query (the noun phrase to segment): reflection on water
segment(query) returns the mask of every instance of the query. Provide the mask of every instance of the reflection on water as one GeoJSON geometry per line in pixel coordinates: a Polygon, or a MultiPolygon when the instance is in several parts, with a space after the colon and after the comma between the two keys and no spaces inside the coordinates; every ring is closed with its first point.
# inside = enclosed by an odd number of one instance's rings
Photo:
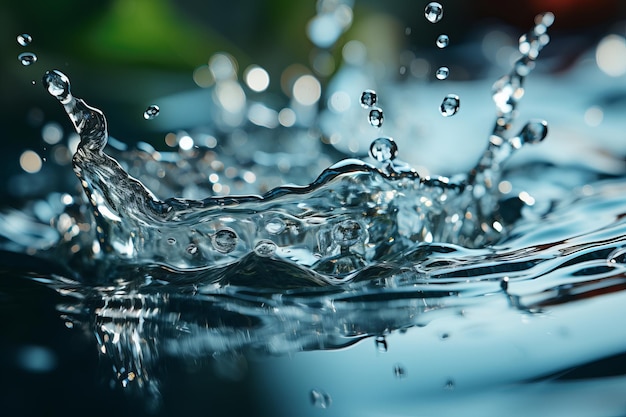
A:
{"type": "MultiPolygon", "coordinates": [[[[602,110],[605,96],[581,104],[588,92],[574,81],[597,74],[597,67],[583,60],[570,73],[571,90],[554,92],[550,75],[532,74],[544,95],[529,99],[550,122],[550,141],[557,151],[522,149],[507,167],[502,163],[523,144],[540,142],[548,135],[546,122],[534,119],[512,134],[526,76],[533,70],[538,53],[545,45],[549,14],[535,20],[535,27],[519,40],[522,56],[492,88],[498,116],[491,130],[487,149],[466,174],[433,178],[414,150],[410,111],[423,110],[422,103],[408,95],[434,86],[386,80],[375,86],[353,43],[345,62],[324,91],[314,75],[295,72],[292,103],[282,108],[248,99],[232,57],[218,53],[207,66],[216,84],[208,89],[215,120],[211,127],[170,133],[164,139],[173,152],[158,151],[144,143],[129,151],[117,140],[103,153],[107,131],[103,114],[70,94],[69,82],[61,72],[47,72],[44,84],[65,107],[80,137],[65,143],[48,134],[58,171],[69,171],[69,155],[76,149],[73,164],[85,192],[46,190],[47,196],[0,215],[1,253],[8,283],[0,287],[7,319],[19,309],[12,300],[29,300],[9,283],[29,280],[58,294],[40,296],[57,309],[68,341],[86,334],[101,358],[102,387],[130,395],[129,413],[177,414],[186,410],[218,415],[453,415],[502,415],[620,415],[624,413],[626,331],[618,324],[626,301],[623,165],[613,109],[602,110]],[[570,116],[580,111],[588,126],[601,126],[602,150],[582,151],[571,145],[570,116]],[[543,110],[540,103],[554,97],[564,100],[557,113],[543,110]],[[340,156],[368,157],[365,163],[354,159],[331,165],[340,156]],[[366,122],[375,108],[381,110],[375,124],[366,122]],[[293,180],[310,186],[280,186],[293,180]],[[579,160],[578,165],[557,164],[561,161],[579,160]],[[189,395],[174,394],[180,384],[189,395]]],[[[42,375],[58,369],[72,373],[76,367],[56,351],[71,351],[70,342],[53,349],[40,342],[3,352],[18,371],[42,375]]],[[[322,3],[307,32],[319,48],[335,42],[352,24],[351,2],[322,3]],[[330,25],[335,31],[326,35],[318,29],[330,25]]],[[[446,124],[478,110],[471,104],[480,88],[489,100],[489,85],[477,81],[452,84],[440,116],[441,95],[429,95],[429,109],[446,124]]],[[[168,122],[166,98],[145,109],[146,123],[168,122]]],[[[265,70],[247,70],[247,86],[263,92],[265,70]]],[[[43,162],[26,154],[21,162],[25,171],[39,171],[43,162]]],[[[457,128],[452,136],[464,153],[469,134],[457,128]]],[[[433,2],[424,12],[431,22],[442,18],[433,2]]],[[[446,77],[433,74],[436,83],[448,83],[455,70],[446,68],[446,77]]],[[[438,145],[432,155],[445,155],[450,150],[438,145]]],[[[9,410],[20,411],[17,401],[7,400],[9,410]]]]}

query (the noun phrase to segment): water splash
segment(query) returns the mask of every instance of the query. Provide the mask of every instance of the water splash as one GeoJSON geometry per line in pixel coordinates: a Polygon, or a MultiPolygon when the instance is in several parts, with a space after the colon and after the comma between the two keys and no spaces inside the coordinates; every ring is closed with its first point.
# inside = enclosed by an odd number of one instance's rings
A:
{"type": "MultiPolygon", "coordinates": [[[[500,197],[497,186],[502,165],[515,149],[543,140],[548,132],[544,121],[529,122],[516,137],[504,139],[503,135],[509,127],[500,124],[500,119],[512,120],[524,76],[514,70],[505,80],[517,80],[517,91],[510,83],[496,89],[494,96],[498,109],[498,119],[487,150],[474,169],[451,180],[446,178],[422,178],[406,164],[395,157],[399,150],[391,138],[376,139],[369,149],[376,166],[357,160],[346,160],[329,167],[311,184],[304,186],[281,186],[261,195],[210,197],[200,200],[176,198],[161,200],[136,179],[128,175],[119,163],[103,152],[107,139],[106,122],[103,113],[71,95],[68,77],[57,70],[47,72],[43,80],[48,92],[62,103],[82,140],[72,162],[91,206],[95,223],[95,253],[88,254],[87,258],[105,261],[112,257],[121,262],[140,263],[159,262],[177,270],[209,269],[242,263],[251,254],[261,254],[309,268],[314,275],[313,283],[353,280],[368,267],[403,252],[420,242],[443,242],[473,247],[480,247],[497,241],[506,235],[507,225],[498,210],[500,197]],[[284,230],[273,225],[283,223],[284,230]]],[[[383,111],[374,106],[378,100],[373,89],[361,94],[361,105],[370,109],[369,120],[374,127],[382,127],[383,111]]],[[[459,110],[460,98],[449,94],[441,105],[442,115],[451,116],[459,110]]]]}

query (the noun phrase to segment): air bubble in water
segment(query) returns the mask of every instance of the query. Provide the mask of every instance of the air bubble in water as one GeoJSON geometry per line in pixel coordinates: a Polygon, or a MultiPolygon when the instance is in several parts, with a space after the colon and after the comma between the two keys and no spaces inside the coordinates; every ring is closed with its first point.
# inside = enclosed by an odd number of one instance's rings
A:
{"type": "Polygon", "coordinates": [[[276,244],[270,240],[265,239],[258,242],[254,248],[255,254],[261,257],[268,257],[272,256],[275,252],[277,248],[276,244]]]}
{"type": "Polygon", "coordinates": [[[25,66],[29,66],[36,62],[37,61],[37,57],[34,53],[30,52],[25,52],[18,55],[18,60],[25,66]]]}
{"type": "Polygon", "coordinates": [[[362,227],[360,223],[356,221],[352,220],[346,220],[338,224],[334,227],[332,235],[334,242],[343,247],[348,247],[353,245],[358,242],[361,238],[362,234],[362,227]]]}
{"type": "Polygon", "coordinates": [[[458,111],[460,107],[460,97],[454,94],[448,94],[443,100],[440,106],[440,110],[441,114],[445,117],[449,117],[455,115],[458,111]]]}
{"type": "Polygon", "coordinates": [[[375,343],[376,347],[379,352],[386,353],[388,349],[388,345],[385,337],[383,336],[377,336],[375,339],[375,343]]]}
{"type": "Polygon", "coordinates": [[[548,128],[546,120],[532,120],[527,123],[522,129],[519,135],[519,138],[522,144],[527,143],[533,144],[538,143],[544,140],[548,132],[548,128]]]}
{"type": "Polygon", "coordinates": [[[393,369],[394,375],[399,379],[406,378],[407,374],[406,370],[402,365],[398,364],[396,364],[393,369]]]}
{"type": "Polygon", "coordinates": [[[212,237],[212,244],[215,250],[221,253],[229,253],[233,251],[237,245],[238,237],[234,230],[229,228],[225,228],[217,231],[212,237]]]}
{"type": "Polygon", "coordinates": [[[447,79],[447,78],[449,75],[449,68],[444,66],[441,67],[436,70],[436,78],[440,80],[442,80],[447,79]]]}
{"type": "Polygon", "coordinates": [[[32,42],[32,38],[31,35],[25,33],[17,36],[17,41],[19,45],[23,46],[27,46],[32,42]]]}
{"type": "Polygon", "coordinates": [[[326,409],[330,407],[332,402],[330,395],[322,390],[318,389],[312,389],[310,393],[310,397],[312,405],[316,407],[326,409]]]}
{"type": "Polygon", "coordinates": [[[444,34],[440,34],[442,35],[439,35],[436,41],[436,43],[437,47],[442,48],[443,48],[447,47],[449,43],[449,39],[448,35],[444,34]]]}
{"type": "Polygon", "coordinates": [[[425,11],[425,16],[428,21],[432,23],[437,23],[442,19],[443,15],[443,6],[439,3],[435,2],[431,2],[426,6],[425,11]]]}
{"type": "Polygon", "coordinates": [[[377,95],[375,91],[373,90],[365,90],[362,94],[360,100],[361,106],[364,108],[370,108],[374,106],[377,102],[377,95]]]}
{"type": "Polygon", "coordinates": [[[159,106],[153,104],[153,105],[148,106],[143,115],[144,119],[148,120],[152,120],[153,119],[159,115],[160,110],[159,106]]]}
{"type": "Polygon", "coordinates": [[[396,158],[398,152],[398,148],[396,142],[390,137],[381,137],[374,140],[371,144],[369,150],[370,156],[374,159],[380,162],[387,162],[392,160],[396,158]]]}
{"type": "Polygon", "coordinates": [[[384,117],[383,112],[381,108],[375,107],[370,111],[369,116],[369,123],[373,126],[379,128],[383,125],[384,117]]]}

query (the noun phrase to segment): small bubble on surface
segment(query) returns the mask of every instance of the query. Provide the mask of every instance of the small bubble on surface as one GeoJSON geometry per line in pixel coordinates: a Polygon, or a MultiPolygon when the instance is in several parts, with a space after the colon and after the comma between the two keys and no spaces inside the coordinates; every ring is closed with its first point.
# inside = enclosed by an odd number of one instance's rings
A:
{"type": "Polygon", "coordinates": [[[396,378],[401,379],[405,378],[407,377],[407,373],[405,368],[400,364],[395,364],[393,368],[393,371],[396,378]]]}
{"type": "Polygon", "coordinates": [[[443,15],[443,7],[440,3],[436,2],[431,2],[425,7],[425,11],[424,13],[427,20],[432,23],[437,23],[442,19],[443,15]]]}
{"type": "Polygon", "coordinates": [[[273,255],[276,251],[277,247],[275,243],[270,240],[265,239],[260,241],[255,245],[254,250],[255,254],[261,257],[269,257],[273,255]]]}
{"type": "Polygon", "coordinates": [[[26,66],[30,66],[31,65],[37,61],[37,57],[34,53],[30,52],[25,52],[18,55],[18,60],[20,61],[22,65],[26,66]]]}
{"type": "Polygon", "coordinates": [[[285,230],[286,226],[282,219],[277,218],[273,218],[265,225],[265,229],[268,233],[276,235],[281,233],[285,230]]]}
{"type": "Polygon", "coordinates": [[[196,244],[195,244],[192,243],[187,246],[186,251],[191,255],[196,255],[198,252],[198,248],[196,244]]]}
{"type": "Polygon", "coordinates": [[[20,46],[28,46],[32,41],[32,36],[26,33],[24,33],[17,36],[17,41],[20,46]]]}
{"type": "Polygon", "coordinates": [[[374,140],[371,144],[369,150],[370,156],[380,162],[387,162],[392,160],[396,158],[398,152],[398,148],[396,142],[390,137],[381,137],[374,140]]]}
{"type": "Polygon", "coordinates": [[[375,107],[370,112],[368,117],[370,125],[379,128],[383,125],[384,117],[383,112],[381,108],[375,107]]]}
{"type": "Polygon", "coordinates": [[[212,237],[212,244],[215,250],[221,253],[228,253],[232,252],[235,248],[238,241],[238,237],[234,230],[229,228],[225,228],[217,231],[212,237]]]}
{"type": "Polygon", "coordinates": [[[388,348],[388,345],[385,336],[377,336],[375,339],[375,344],[378,351],[383,353],[387,352],[388,348]]]}
{"type": "Polygon", "coordinates": [[[361,238],[362,234],[362,227],[359,222],[352,220],[345,220],[333,228],[333,234],[332,232],[333,239],[337,244],[343,247],[348,247],[353,245],[358,242],[361,238]]]}
{"type": "Polygon", "coordinates": [[[153,105],[148,106],[143,115],[144,119],[149,120],[151,120],[158,116],[160,112],[160,110],[159,106],[153,104],[153,105]]]}
{"type": "Polygon", "coordinates": [[[318,408],[326,409],[330,407],[332,403],[332,399],[329,394],[322,390],[317,388],[310,391],[310,399],[312,405],[318,408]]]}
{"type": "Polygon", "coordinates": [[[374,106],[377,102],[377,95],[375,91],[373,90],[365,90],[362,94],[360,100],[361,106],[364,108],[370,108],[374,106]]]}
{"type": "Polygon", "coordinates": [[[436,78],[440,80],[443,80],[448,78],[449,74],[449,68],[445,66],[441,66],[443,67],[439,67],[436,72],[436,78]]]}
{"type": "Polygon", "coordinates": [[[449,39],[448,35],[444,34],[440,34],[442,35],[439,35],[436,41],[436,44],[438,48],[442,49],[447,47],[449,43],[449,39]]]}
{"type": "Polygon", "coordinates": [[[170,245],[172,245],[176,244],[176,239],[172,237],[171,237],[167,239],[167,243],[170,245]]]}
{"type": "Polygon", "coordinates": [[[458,111],[460,107],[460,97],[454,94],[448,94],[443,100],[440,106],[440,110],[441,114],[445,117],[449,117],[455,115],[458,111]]]}

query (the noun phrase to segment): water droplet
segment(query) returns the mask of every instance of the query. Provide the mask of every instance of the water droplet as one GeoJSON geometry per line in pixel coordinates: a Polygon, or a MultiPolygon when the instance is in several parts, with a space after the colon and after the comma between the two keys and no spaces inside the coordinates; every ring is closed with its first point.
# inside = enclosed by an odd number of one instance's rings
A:
{"type": "Polygon", "coordinates": [[[375,344],[378,351],[382,353],[386,353],[388,350],[388,345],[385,336],[377,336],[375,339],[375,344]]]}
{"type": "Polygon", "coordinates": [[[383,112],[381,108],[375,107],[370,111],[369,116],[369,123],[373,126],[379,128],[383,125],[384,117],[383,112]]]}
{"type": "Polygon", "coordinates": [[[360,223],[356,221],[352,220],[346,220],[338,224],[334,227],[332,235],[335,242],[336,243],[343,247],[348,247],[353,245],[358,242],[361,238],[362,234],[362,227],[360,223]]]}
{"type": "Polygon", "coordinates": [[[536,26],[541,24],[547,28],[551,26],[554,22],[555,18],[555,15],[551,12],[547,12],[540,14],[535,17],[535,22],[536,26]]]}
{"type": "Polygon", "coordinates": [[[453,116],[457,113],[460,107],[460,99],[457,95],[453,94],[448,94],[444,99],[441,104],[440,109],[441,114],[445,117],[453,116]]]}
{"type": "Polygon", "coordinates": [[[36,62],[37,61],[37,57],[34,53],[30,52],[25,52],[18,55],[18,60],[25,66],[29,66],[36,62]]]}
{"type": "Polygon", "coordinates": [[[46,72],[42,80],[44,85],[49,93],[50,94],[58,99],[61,103],[65,103],[71,99],[70,88],[70,84],[69,80],[66,75],[61,72],[57,70],[53,70],[46,72]]]}
{"type": "Polygon", "coordinates": [[[221,253],[229,253],[233,251],[237,245],[238,237],[234,230],[229,228],[225,228],[217,231],[212,237],[212,244],[215,250],[221,253]]]}
{"type": "Polygon", "coordinates": [[[167,243],[170,245],[172,245],[176,244],[176,239],[172,237],[171,237],[167,239],[167,243]]]}
{"type": "Polygon", "coordinates": [[[360,100],[361,106],[364,108],[370,108],[374,106],[377,102],[377,95],[375,91],[373,90],[365,90],[362,94],[360,100]]]}
{"type": "Polygon", "coordinates": [[[191,255],[196,255],[198,252],[198,248],[196,244],[192,243],[187,246],[186,251],[191,255]]]}
{"type": "Polygon", "coordinates": [[[19,45],[23,46],[27,46],[32,42],[32,38],[31,35],[25,33],[17,36],[17,41],[19,45]]]}
{"type": "Polygon", "coordinates": [[[436,2],[431,2],[426,6],[425,11],[425,16],[428,21],[432,23],[437,23],[442,19],[443,15],[443,9],[442,5],[436,2]]]}
{"type": "Polygon", "coordinates": [[[509,278],[508,276],[504,276],[500,282],[500,286],[503,291],[507,291],[509,286],[509,278]]]}
{"type": "Polygon", "coordinates": [[[369,151],[371,157],[376,160],[380,162],[387,162],[392,160],[396,158],[398,152],[398,148],[396,142],[390,137],[381,137],[376,139],[371,143],[369,151]]]}
{"type": "Polygon", "coordinates": [[[270,240],[260,240],[254,248],[254,253],[261,257],[268,257],[272,256],[275,252],[277,248],[276,244],[270,240]]]}
{"type": "Polygon", "coordinates": [[[394,374],[396,378],[401,379],[406,378],[407,374],[406,370],[403,366],[399,364],[395,364],[393,370],[394,374]]]}
{"type": "Polygon", "coordinates": [[[440,34],[442,35],[439,35],[436,41],[437,48],[438,47],[442,49],[448,46],[449,42],[449,38],[448,35],[444,34],[440,34]]]}
{"type": "Polygon", "coordinates": [[[310,393],[310,397],[312,405],[319,408],[326,409],[330,407],[332,403],[332,399],[329,394],[319,389],[312,389],[310,393]]]}
{"type": "Polygon", "coordinates": [[[436,70],[436,78],[440,80],[442,80],[447,79],[447,78],[449,75],[449,68],[444,66],[441,67],[436,70]]]}
{"type": "Polygon", "coordinates": [[[499,111],[504,114],[508,114],[513,111],[517,103],[524,96],[524,91],[522,84],[523,77],[516,74],[512,75],[506,75],[497,80],[493,85],[492,90],[492,97],[499,111]]]}
{"type": "Polygon", "coordinates": [[[440,335],[440,339],[442,340],[446,340],[450,337],[449,333],[443,333],[440,335]]]}
{"type": "Polygon", "coordinates": [[[144,119],[148,120],[152,120],[153,119],[159,115],[160,110],[159,106],[153,104],[153,105],[148,106],[143,115],[144,119]]]}
{"type": "Polygon", "coordinates": [[[548,132],[548,128],[546,120],[532,120],[527,123],[522,129],[518,136],[522,144],[528,143],[533,144],[538,143],[544,140],[548,132]]]}
{"type": "Polygon", "coordinates": [[[265,226],[266,231],[271,234],[279,234],[283,232],[285,230],[286,226],[284,222],[280,219],[278,218],[274,218],[269,221],[265,226]]]}

